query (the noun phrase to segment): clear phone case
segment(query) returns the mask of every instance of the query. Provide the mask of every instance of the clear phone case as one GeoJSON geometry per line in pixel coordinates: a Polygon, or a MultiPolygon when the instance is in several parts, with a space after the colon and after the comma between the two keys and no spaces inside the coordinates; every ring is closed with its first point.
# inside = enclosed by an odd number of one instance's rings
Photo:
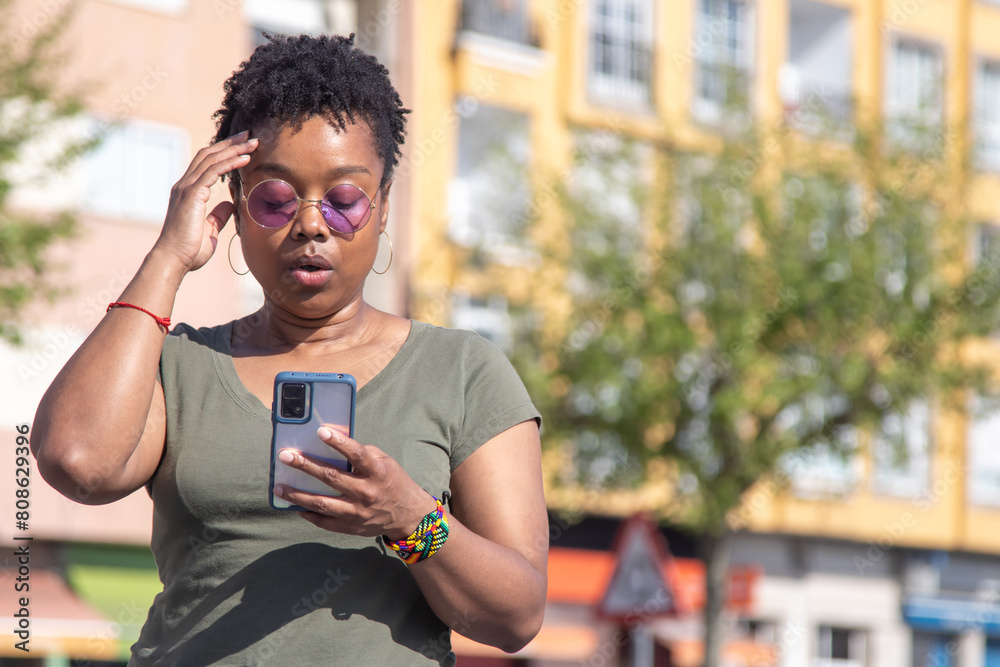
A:
{"type": "Polygon", "coordinates": [[[317,431],[322,424],[336,428],[353,437],[353,430],[356,383],[354,376],[346,374],[283,372],[276,375],[272,408],[271,483],[268,492],[271,506],[276,509],[303,510],[273,494],[274,485],[279,484],[314,493],[335,496],[341,494],[309,474],[289,467],[276,459],[282,448],[291,448],[350,471],[350,465],[337,451],[318,438],[317,431]],[[304,391],[304,397],[299,398],[299,391],[304,391]]]}

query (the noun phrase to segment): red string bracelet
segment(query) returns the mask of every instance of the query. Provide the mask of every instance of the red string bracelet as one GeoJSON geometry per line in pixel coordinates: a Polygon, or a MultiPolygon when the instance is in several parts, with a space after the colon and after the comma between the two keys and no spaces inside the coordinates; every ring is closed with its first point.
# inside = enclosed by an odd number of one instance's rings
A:
{"type": "Polygon", "coordinates": [[[112,308],[119,307],[126,307],[135,309],[150,315],[157,323],[159,325],[169,330],[170,324],[171,322],[169,317],[163,318],[159,317],[151,312],[139,306],[125,302],[114,302],[109,304],[106,313],[110,311],[112,308]]]}

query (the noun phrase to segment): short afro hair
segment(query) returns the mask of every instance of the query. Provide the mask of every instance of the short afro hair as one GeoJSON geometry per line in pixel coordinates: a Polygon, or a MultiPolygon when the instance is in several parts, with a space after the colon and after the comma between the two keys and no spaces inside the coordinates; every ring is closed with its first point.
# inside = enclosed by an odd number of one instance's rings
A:
{"type": "Polygon", "coordinates": [[[266,34],[268,41],[257,48],[224,84],[225,95],[221,107],[213,116],[217,121],[216,142],[272,120],[298,128],[308,118],[321,115],[344,131],[348,122],[365,121],[370,128],[377,152],[383,164],[382,186],[390,180],[404,140],[406,110],[389,78],[388,70],[375,58],[354,46],[354,36],[302,36],[289,37],[266,34]]]}

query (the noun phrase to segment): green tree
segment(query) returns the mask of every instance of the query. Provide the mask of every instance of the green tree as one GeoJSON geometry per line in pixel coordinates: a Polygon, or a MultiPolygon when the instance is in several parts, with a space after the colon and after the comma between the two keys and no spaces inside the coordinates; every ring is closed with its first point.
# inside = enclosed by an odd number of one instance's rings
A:
{"type": "Polygon", "coordinates": [[[958,131],[948,143],[932,132],[934,146],[914,150],[919,133],[909,131],[904,142],[877,139],[894,133],[838,129],[839,141],[823,141],[788,127],[769,130],[758,126],[717,137],[711,148],[697,154],[667,141],[642,151],[624,139],[615,150],[583,149],[577,177],[564,184],[562,213],[571,224],[563,246],[542,254],[564,270],[571,307],[568,321],[556,323],[536,315],[545,324],[518,344],[514,359],[544,415],[544,446],[565,453],[559,485],[608,489],[655,483],[669,486],[670,500],[657,509],[661,517],[690,530],[702,544],[707,573],[706,666],[719,665],[724,587],[734,531],[746,524],[740,501],[756,483],[787,480],[796,453],[813,452],[846,458],[857,450],[862,432],[893,441],[904,452],[899,431],[884,428],[887,416],[903,416],[921,401],[961,409],[962,390],[987,391],[989,369],[959,361],[962,342],[994,331],[998,324],[998,257],[990,255],[970,266],[967,255],[972,222],[964,205],[968,172],[958,131]],[[651,178],[622,167],[647,162],[651,178]]]}
{"type": "Polygon", "coordinates": [[[95,143],[92,139],[66,139],[53,149],[52,135],[63,136],[67,121],[79,117],[83,110],[80,91],[67,88],[58,73],[67,56],[60,47],[73,11],[71,2],[48,2],[18,9],[12,0],[0,0],[0,78],[0,337],[15,342],[21,341],[20,317],[26,307],[40,297],[51,297],[57,292],[46,278],[52,274],[52,263],[46,252],[55,242],[72,237],[77,231],[76,219],[69,211],[44,214],[11,206],[10,195],[18,185],[58,178],[58,172],[95,143]]]}

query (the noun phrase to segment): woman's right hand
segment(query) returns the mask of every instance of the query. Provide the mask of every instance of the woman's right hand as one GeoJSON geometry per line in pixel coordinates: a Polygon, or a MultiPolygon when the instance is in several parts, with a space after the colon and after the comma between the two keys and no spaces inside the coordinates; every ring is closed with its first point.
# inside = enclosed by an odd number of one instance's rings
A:
{"type": "Polygon", "coordinates": [[[234,204],[226,200],[214,207],[211,212],[206,211],[212,188],[222,175],[246,165],[250,158],[250,154],[257,146],[257,138],[249,139],[247,130],[198,151],[184,175],[172,188],[167,212],[161,233],[153,250],[165,252],[176,258],[184,270],[191,271],[199,269],[212,257],[217,246],[219,233],[236,210],[234,204]]]}

